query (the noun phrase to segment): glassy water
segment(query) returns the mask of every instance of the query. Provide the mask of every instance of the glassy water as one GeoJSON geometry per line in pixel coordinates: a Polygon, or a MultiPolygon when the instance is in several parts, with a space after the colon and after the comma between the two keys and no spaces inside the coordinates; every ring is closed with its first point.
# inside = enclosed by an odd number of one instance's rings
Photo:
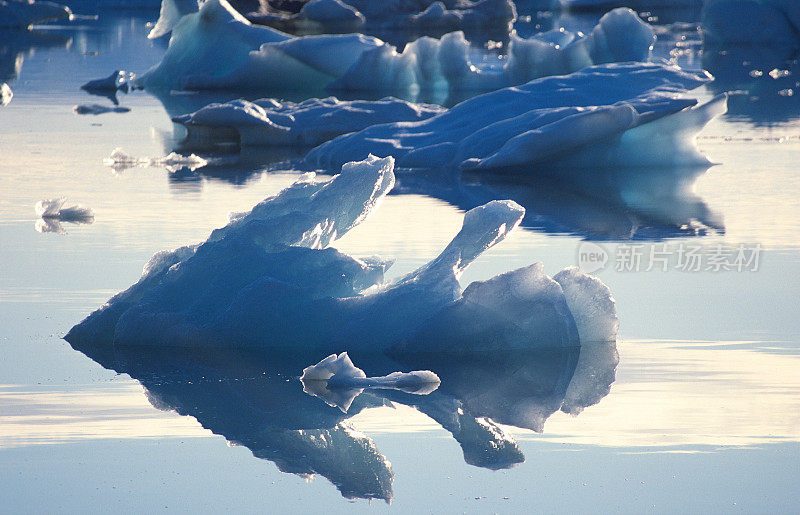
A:
{"type": "MultiPolygon", "coordinates": [[[[464,211],[495,198],[513,198],[528,210],[521,229],[481,257],[463,276],[463,285],[541,260],[549,275],[574,264],[590,265],[615,295],[620,321],[620,341],[557,352],[505,355],[471,361],[431,355],[397,361],[381,356],[352,356],[370,375],[419,368],[435,370],[443,379],[440,389],[426,397],[374,390],[358,396],[346,414],[303,392],[299,372],[324,356],[245,352],[78,352],[60,337],[115,293],[135,282],[152,253],[205,239],[210,230],[227,222],[227,212],[245,210],[294,181],[300,173],[274,163],[298,156],[249,154],[192,171],[145,167],[115,170],[102,164],[115,147],[142,158],[161,157],[179,146],[181,136],[169,119],[221,97],[174,95],[159,99],[137,91],[116,99],[131,112],[95,116],[73,114],[73,105],[112,102],[80,91],[79,85],[121,68],[140,73],[159,60],[166,43],[145,40],[146,24],[158,15],[155,11],[101,12],[100,18],[26,33],[0,32],[0,82],[9,82],[15,96],[0,116],[0,512],[372,510],[401,510],[501,512],[536,511],[791,511],[796,509],[800,456],[800,243],[800,95],[785,94],[797,84],[797,63],[767,50],[740,49],[740,55],[703,51],[696,32],[661,33],[656,52],[689,67],[706,67],[718,77],[701,95],[736,90],[726,115],[712,122],[699,137],[701,149],[718,165],[706,170],[631,170],[578,175],[567,182],[466,176],[458,179],[444,173],[399,174],[397,188],[369,220],[335,244],[347,254],[395,257],[394,278],[432,259],[459,229],[464,211]],[[97,219],[91,224],[36,225],[35,202],[60,196],[95,209],[97,219]]],[[[558,23],[589,28],[597,19],[575,17],[558,23]]]]}

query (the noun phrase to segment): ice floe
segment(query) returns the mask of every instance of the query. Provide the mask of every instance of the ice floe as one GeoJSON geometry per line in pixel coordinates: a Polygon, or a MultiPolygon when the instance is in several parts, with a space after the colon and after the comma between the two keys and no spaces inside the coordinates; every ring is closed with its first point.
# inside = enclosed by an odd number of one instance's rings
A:
{"type": "Polygon", "coordinates": [[[309,166],[335,170],[345,162],[362,159],[368,154],[394,157],[398,166],[416,168],[458,167],[473,169],[501,169],[522,165],[549,169],[625,166],[668,166],[709,164],[697,149],[694,137],[707,122],[725,110],[725,96],[721,95],[700,106],[687,92],[711,80],[707,74],[686,72],[672,66],[650,63],[613,63],[591,67],[569,75],[541,78],[522,85],[484,94],[460,103],[448,111],[423,121],[378,125],[336,138],[313,149],[305,159],[309,166]]]}
{"type": "Polygon", "coordinates": [[[62,19],[67,19],[71,17],[71,12],[69,8],[63,5],[51,2],[30,0],[0,0],[0,28],[20,28],[25,29],[35,24],[62,19]]]}
{"type": "Polygon", "coordinates": [[[157,254],[146,266],[141,280],[70,330],[67,340],[109,345],[303,348],[325,350],[396,350],[400,352],[443,350],[462,352],[577,346],[585,340],[615,340],[616,316],[609,290],[599,281],[586,279],[577,271],[564,272],[551,279],[544,274],[540,263],[472,284],[462,293],[457,277],[484,251],[498,243],[521,222],[525,210],[512,201],[494,201],[466,212],[462,228],[435,260],[389,284],[383,284],[383,273],[392,262],[375,257],[356,259],[326,246],[365,219],[394,185],[393,159],[368,156],[365,161],[346,163],[337,177],[320,184],[311,175],[254,207],[251,212],[232,215],[230,224],[214,231],[204,243],[157,254]]]}
{"type": "Polygon", "coordinates": [[[223,143],[234,142],[243,146],[261,145],[313,147],[340,135],[361,130],[380,123],[424,120],[444,111],[440,106],[413,104],[390,97],[379,101],[342,101],[332,97],[324,99],[311,99],[298,103],[265,99],[253,101],[237,100],[221,104],[213,103],[192,114],[173,118],[174,122],[184,125],[189,132],[184,144],[193,147],[213,146],[223,143]]]}
{"type": "Polygon", "coordinates": [[[128,82],[132,79],[132,75],[122,70],[115,70],[112,74],[107,77],[100,79],[92,80],[82,85],[81,89],[88,91],[95,91],[114,92],[121,89],[127,92],[128,88],[128,82]]]}
{"type": "Polygon", "coordinates": [[[162,62],[134,82],[150,89],[228,89],[239,90],[290,89],[373,90],[408,96],[422,90],[491,90],[520,83],[552,73],[568,73],[594,64],[647,59],[655,38],[653,29],[629,9],[615,9],[602,17],[599,24],[587,36],[561,31],[552,31],[529,39],[513,38],[505,65],[498,67],[480,66],[469,59],[470,46],[462,32],[451,32],[438,39],[423,37],[407,45],[402,52],[379,39],[358,34],[326,35],[295,37],[267,27],[253,26],[224,0],[207,0],[198,11],[183,15],[174,23],[169,47],[162,62]]]}
{"type": "Polygon", "coordinates": [[[354,399],[368,388],[393,389],[413,394],[426,395],[437,389],[440,383],[439,377],[434,373],[428,370],[405,372],[393,372],[383,376],[375,377],[367,377],[364,371],[354,365],[346,351],[338,355],[333,354],[325,358],[316,364],[305,368],[300,378],[305,392],[320,398],[330,405],[337,407],[346,413],[349,409],[354,399]]]}

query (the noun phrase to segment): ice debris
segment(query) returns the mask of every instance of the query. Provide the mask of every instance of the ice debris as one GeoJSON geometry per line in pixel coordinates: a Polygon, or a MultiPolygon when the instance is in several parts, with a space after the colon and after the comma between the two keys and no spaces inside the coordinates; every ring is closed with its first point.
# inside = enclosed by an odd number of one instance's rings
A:
{"type": "Polygon", "coordinates": [[[163,167],[170,171],[175,171],[181,168],[187,168],[191,171],[193,171],[207,165],[208,161],[194,154],[186,156],[173,152],[166,156],[155,158],[138,158],[126,153],[120,148],[115,148],[109,158],[103,158],[103,164],[118,171],[136,167],[163,167]]]}
{"type": "Polygon", "coordinates": [[[252,102],[240,99],[222,104],[211,104],[191,114],[173,118],[174,122],[184,125],[188,129],[185,144],[195,147],[213,146],[223,143],[234,142],[244,146],[260,145],[313,147],[340,135],[361,130],[380,123],[424,120],[445,110],[437,105],[412,104],[392,97],[376,101],[341,101],[334,97],[322,99],[311,99],[298,103],[268,99],[257,100],[252,102]]]}
{"type": "Polygon", "coordinates": [[[414,371],[405,373],[401,372],[393,372],[383,376],[375,377],[367,377],[364,371],[354,365],[346,351],[338,355],[332,354],[315,365],[305,368],[300,378],[304,392],[322,399],[328,404],[339,408],[346,414],[354,399],[368,388],[392,389],[419,395],[426,395],[436,390],[441,382],[436,374],[428,370],[414,371]]]}
{"type": "Polygon", "coordinates": [[[725,111],[726,97],[721,95],[702,105],[687,95],[688,91],[710,81],[708,74],[686,72],[672,66],[646,63],[614,63],[591,67],[569,75],[541,78],[520,86],[508,88],[471,98],[445,112],[422,121],[376,125],[358,132],[344,135],[318,146],[307,155],[308,166],[335,170],[345,162],[362,159],[369,153],[395,157],[398,166],[414,168],[457,167],[475,169],[503,169],[522,166],[550,170],[599,167],[707,165],[708,161],[697,149],[694,136],[714,117],[725,111]]]}
{"type": "Polygon", "coordinates": [[[18,28],[25,29],[35,24],[62,19],[68,19],[71,15],[70,9],[66,6],[46,1],[24,0],[0,0],[0,28],[18,28]]]}
{"type": "Polygon", "coordinates": [[[57,197],[59,198],[47,199],[38,201],[35,206],[35,212],[40,217],[35,224],[35,229],[39,232],[44,233],[51,232],[61,234],[66,233],[61,222],[67,222],[77,224],[90,224],[94,222],[95,214],[93,210],[79,204],[64,208],[63,206],[66,201],[66,197],[57,197]]]}
{"type": "Polygon", "coordinates": [[[13,97],[13,93],[11,89],[6,82],[0,85],[0,106],[4,106],[8,105],[11,101],[13,97]]]}
{"type": "Polygon", "coordinates": [[[191,90],[220,89],[260,90],[264,88],[309,90],[327,88],[334,90],[376,90],[407,96],[422,90],[493,90],[555,73],[568,73],[594,64],[647,59],[655,38],[653,29],[629,9],[616,9],[603,16],[597,26],[586,37],[564,31],[552,31],[526,40],[516,37],[512,40],[507,61],[502,67],[480,66],[469,59],[470,47],[462,32],[451,32],[438,39],[423,37],[407,45],[402,52],[379,39],[359,34],[292,36],[270,28],[251,25],[224,0],[207,0],[198,11],[184,15],[174,24],[169,47],[161,62],[134,82],[154,90],[187,89],[191,90]]]}
{"type": "Polygon", "coordinates": [[[411,351],[442,350],[465,352],[578,346],[582,339],[608,341],[616,339],[616,316],[609,290],[598,280],[585,280],[578,270],[569,270],[550,280],[539,263],[485,281],[473,283],[462,293],[458,277],[483,251],[499,243],[520,223],[525,210],[512,201],[494,201],[465,213],[463,227],[435,260],[387,285],[382,277],[391,262],[376,257],[355,259],[327,246],[367,217],[394,185],[394,159],[369,156],[363,161],[344,164],[341,173],[326,183],[314,182],[312,174],[254,207],[251,212],[234,215],[228,225],[212,232],[205,242],[154,255],[139,282],[117,296],[70,331],[66,338],[82,345],[134,345],[204,347],[240,347],[333,350],[411,351]]]}
{"type": "Polygon", "coordinates": [[[116,113],[123,113],[130,112],[130,108],[118,106],[105,106],[98,104],[81,104],[73,107],[73,113],[81,115],[88,115],[86,114],[96,115],[113,112],[116,113]]]}

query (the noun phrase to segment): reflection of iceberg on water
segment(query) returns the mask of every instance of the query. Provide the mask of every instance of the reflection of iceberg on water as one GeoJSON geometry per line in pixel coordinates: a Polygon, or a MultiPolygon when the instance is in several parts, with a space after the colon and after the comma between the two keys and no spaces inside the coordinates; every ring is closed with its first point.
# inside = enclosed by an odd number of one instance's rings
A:
{"type": "Polygon", "coordinates": [[[527,40],[516,38],[512,41],[507,62],[500,67],[486,67],[470,60],[470,47],[462,32],[451,32],[438,39],[423,37],[407,45],[402,52],[377,38],[356,34],[293,37],[285,33],[266,27],[252,25],[224,0],[207,0],[197,11],[175,18],[169,48],[159,64],[133,82],[152,90],[191,89],[288,90],[320,90],[326,87],[338,90],[376,90],[408,96],[423,90],[493,90],[554,73],[568,73],[594,64],[647,59],[654,40],[653,30],[628,9],[619,9],[606,14],[595,29],[585,37],[557,31],[527,40]]]}
{"type": "Polygon", "coordinates": [[[510,431],[499,423],[541,431],[547,418],[559,409],[574,414],[604,397],[613,381],[617,358],[614,342],[543,351],[503,352],[479,355],[405,354],[398,362],[379,354],[361,353],[353,355],[371,376],[409,367],[430,369],[442,378],[442,386],[428,395],[415,395],[396,390],[372,389],[354,397],[347,413],[303,392],[301,383],[296,379],[300,367],[319,358],[319,354],[235,349],[191,349],[143,347],[73,346],[105,367],[129,375],[143,384],[148,400],[157,408],[196,418],[201,425],[231,442],[249,448],[255,457],[274,462],[281,471],[307,477],[317,474],[329,479],[345,497],[391,500],[394,473],[390,464],[370,438],[358,432],[346,419],[374,408],[401,405],[411,406],[436,421],[458,441],[467,464],[492,469],[508,468],[526,460],[510,431]]]}
{"type": "Polygon", "coordinates": [[[402,349],[408,351],[446,350],[462,352],[575,346],[583,342],[616,340],[616,314],[610,292],[600,281],[570,268],[549,279],[539,263],[469,285],[462,294],[458,279],[462,271],[484,251],[498,243],[521,222],[525,210],[512,201],[493,201],[467,212],[462,229],[436,259],[392,283],[383,285],[383,274],[391,262],[375,257],[356,259],[326,246],[365,219],[394,185],[393,159],[370,157],[362,162],[345,164],[340,175],[323,184],[304,179],[245,213],[234,214],[228,226],[213,231],[206,242],[155,255],[147,265],[139,282],[117,296],[70,331],[66,339],[100,344],[173,345],[181,346],[310,348],[339,351],[402,349]],[[467,340],[468,346],[458,338],[479,335],[487,337],[467,340]]]}
{"type": "Polygon", "coordinates": [[[635,239],[658,240],[672,237],[703,236],[710,232],[725,233],[722,216],[714,211],[692,190],[695,180],[707,171],[708,167],[682,167],[658,169],[625,167],[599,168],[588,170],[561,170],[558,177],[543,176],[523,166],[513,173],[496,174],[471,172],[455,173],[421,172],[399,174],[395,194],[423,194],[441,199],[463,210],[469,210],[494,198],[508,198],[525,207],[526,212],[521,224],[525,228],[560,234],[569,233],[597,240],[626,240],[635,239]]]}

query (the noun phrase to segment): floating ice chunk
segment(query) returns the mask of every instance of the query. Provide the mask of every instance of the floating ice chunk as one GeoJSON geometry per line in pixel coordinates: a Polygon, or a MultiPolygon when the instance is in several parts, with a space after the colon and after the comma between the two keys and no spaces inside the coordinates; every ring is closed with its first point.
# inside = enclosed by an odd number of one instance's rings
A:
{"type": "Polygon", "coordinates": [[[70,18],[71,12],[69,8],[63,5],[45,1],[23,0],[0,0],[0,28],[27,28],[35,24],[56,20],[70,18]]]}
{"type": "Polygon", "coordinates": [[[0,85],[0,106],[4,106],[8,105],[11,101],[13,97],[13,93],[11,89],[6,82],[0,85]]]}
{"type": "Polygon", "coordinates": [[[345,414],[349,409],[353,400],[367,388],[393,389],[420,395],[426,395],[437,389],[441,381],[436,374],[427,370],[404,373],[400,372],[395,372],[379,377],[367,377],[364,371],[355,366],[345,351],[339,355],[333,354],[325,358],[315,365],[305,368],[300,378],[306,393],[319,397],[332,406],[339,407],[345,414]]]}
{"type": "Polygon", "coordinates": [[[127,90],[128,88],[127,82],[131,79],[131,75],[121,70],[115,70],[110,76],[100,79],[93,80],[86,83],[81,86],[81,89],[88,91],[114,92],[119,89],[127,90]]]}
{"type": "Polygon", "coordinates": [[[174,171],[184,167],[192,171],[208,165],[208,161],[194,154],[186,156],[173,152],[163,157],[145,159],[132,156],[126,153],[120,148],[116,148],[109,157],[103,159],[103,164],[117,171],[135,167],[163,167],[170,171],[174,171]]]}
{"type": "Polygon", "coordinates": [[[105,106],[98,104],[81,104],[73,107],[73,112],[77,114],[84,115],[89,114],[96,115],[113,112],[116,113],[123,113],[130,112],[130,108],[117,106],[105,106]]]}
{"type": "Polygon", "coordinates": [[[94,222],[95,214],[93,210],[79,204],[64,208],[63,206],[66,201],[66,197],[60,197],[51,199],[42,200],[36,203],[35,210],[40,219],[36,221],[35,226],[37,232],[44,233],[51,232],[59,234],[67,234],[61,222],[67,222],[77,224],[90,224],[94,222]]]}
{"type": "MultiPolygon", "coordinates": [[[[224,0],[208,0],[195,12],[183,15],[174,26],[170,45],[161,63],[143,75],[136,83],[152,89],[259,89],[266,88],[312,90],[328,87],[334,90],[374,90],[390,92],[408,96],[419,90],[493,90],[554,73],[568,73],[590,65],[615,61],[642,60],[647,59],[655,37],[652,29],[629,9],[617,9],[606,14],[595,29],[585,38],[571,33],[568,41],[553,42],[553,35],[538,36],[528,41],[517,38],[512,41],[510,57],[502,68],[482,66],[469,60],[470,47],[462,32],[451,32],[438,39],[424,37],[408,44],[402,52],[379,39],[358,34],[293,37],[270,28],[253,26],[224,0]]],[[[427,14],[413,18],[415,24],[444,13],[440,4],[428,4],[427,14]]],[[[472,7],[496,5],[496,0],[486,0],[472,7]]],[[[329,5],[336,0],[324,0],[328,3],[307,3],[306,7],[329,5]]]]}
{"type": "Polygon", "coordinates": [[[417,105],[393,98],[376,101],[342,101],[332,97],[324,99],[310,99],[300,103],[282,102],[271,99],[264,99],[255,101],[237,100],[223,104],[211,104],[194,113],[174,118],[174,122],[184,124],[188,133],[185,144],[194,147],[203,147],[233,141],[243,146],[259,145],[312,147],[346,133],[354,132],[379,123],[424,120],[444,111],[442,107],[431,105],[417,105]]]}
{"type": "Polygon", "coordinates": [[[687,92],[709,81],[709,75],[685,72],[676,67],[659,64],[633,63],[615,63],[591,67],[567,76],[537,79],[524,85],[481,95],[465,101],[446,112],[419,122],[382,124],[339,137],[313,149],[305,159],[310,166],[335,169],[345,162],[362,158],[369,153],[395,156],[398,166],[416,168],[460,167],[483,169],[538,165],[544,169],[626,166],[669,166],[709,163],[696,148],[694,136],[709,120],[725,110],[725,96],[719,96],[703,106],[694,107],[698,101],[686,96],[687,92]]]}

